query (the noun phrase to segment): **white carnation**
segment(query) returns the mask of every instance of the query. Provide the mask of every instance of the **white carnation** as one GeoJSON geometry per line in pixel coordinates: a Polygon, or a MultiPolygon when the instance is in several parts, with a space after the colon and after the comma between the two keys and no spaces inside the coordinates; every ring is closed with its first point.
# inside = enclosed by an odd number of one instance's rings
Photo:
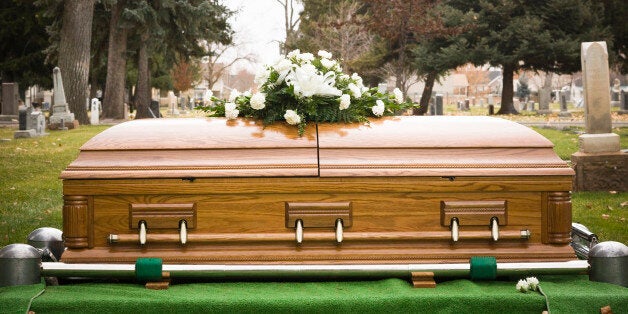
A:
{"type": "Polygon", "coordinates": [[[300,50],[298,49],[296,49],[292,51],[287,54],[288,59],[289,58],[292,58],[298,56],[300,54],[300,50]]]}
{"type": "Polygon", "coordinates": [[[320,58],[331,59],[332,57],[332,53],[328,52],[324,50],[319,50],[318,52],[318,56],[322,57],[320,58]]]}
{"type": "Polygon", "coordinates": [[[234,102],[238,96],[239,97],[241,95],[239,91],[236,89],[232,89],[229,98],[229,102],[234,102]]]}
{"type": "Polygon", "coordinates": [[[297,113],[296,111],[291,110],[287,110],[285,114],[284,113],[284,117],[288,124],[292,125],[296,125],[300,123],[301,122],[301,118],[297,113]]]}
{"type": "Polygon", "coordinates": [[[517,284],[516,285],[516,290],[520,291],[521,292],[527,292],[528,290],[528,282],[525,280],[519,280],[517,284]]]}
{"type": "Polygon", "coordinates": [[[529,289],[532,291],[536,291],[539,285],[539,280],[535,277],[528,277],[526,280],[526,281],[528,284],[529,289]]]}
{"type": "Polygon", "coordinates": [[[244,92],[243,91],[242,96],[250,97],[252,93],[250,92],[252,91],[248,90],[244,92]]]}
{"type": "Polygon", "coordinates": [[[270,76],[271,73],[269,69],[265,67],[266,68],[264,68],[257,72],[254,80],[255,84],[259,85],[260,86],[266,82],[270,76]]]}
{"type": "Polygon", "coordinates": [[[236,110],[236,104],[232,102],[228,102],[224,104],[225,111],[231,111],[236,110]]]}
{"type": "Polygon", "coordinates": [[[375,116],[382,116],[385,110],[385,106],[383,102],[383,101],[378,99],[376,102],[376,106],[374,106],[372,107],[372,111],[375,116]]]}
{"type": "Polygon", "coordinates": [[[354,98],[359,98],[362,96],[362,92],[360,88],[355,84],[354,83],[350,83],[349,82],[348,87],[352,94],[354,98]]]}
{"type": "Polygon", "coordinates": [[[363,83],[363,79],[356,73],[353,73],[351,77],[356,83],[360,88],[364,87],[363,83]]]}
{"type": "Polygon", "coordinates": [[[228,119],[235,119],[237,118],[239,114],[239,110],[235,109],[234,110],[226,111],[225,112],[225,117],[228,119]]]}
{"type": "Polygon", "coordinates": [[[315,58],[313,54],[311,53],[302,53],[298,55],[297,58],[299,60],[307,62],[311,62],[315,58]]]}
{"type": "Polygon", "coordinates": [[[333,69],[337,64],[335,60],[331,60],[326,58],[322,58],[321,60],[321,64],[326,68],[331,69],[333,69]]]}
{"type": "Polygon", "coordinates": [[[342,110],[349,108],[350,104],[350,95],[346,94],[342,94],[344,95],[341,95],[340,100],[339,109],[342,110]]]}
{"type": "Polygon", "coordinates": [[[263,93],[256,93],[251,97],[250,102],[251,108],[258,110],[265,108],[265,94],[263,93]]]}
{"type": "Polygon", "coordinates": [[[399,88],[395,88],[393,91],[394,97],[395,97],[395,101],[399,104],[403,103],[403,94],[399,88]]]}

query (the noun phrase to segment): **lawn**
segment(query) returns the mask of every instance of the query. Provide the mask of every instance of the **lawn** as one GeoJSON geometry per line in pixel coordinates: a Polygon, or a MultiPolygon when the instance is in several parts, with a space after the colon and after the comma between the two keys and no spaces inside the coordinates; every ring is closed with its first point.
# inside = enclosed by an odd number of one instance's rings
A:
{"type": "MultiPolygon", "coordinates": [[[[77,156],[79,147],[90,138],[106,129],[108,126],[82,126],[78,129],[66,131],[51,131],[49,136],[37,138],[12,140],[14,128],[0,128],[0,172],[2,179],[0,183],[0,247],[13,243],[24,242],[28,233],[39,227],[48,226],[62,229],[61,209],[63,205],[62,196],[62,183],[58,177],[62,170],[77,156]]],[[[628,243],[628,234],[625,222],[628,210],[628,193],[608,192],[579,192],[573,194],[573,221],[582,223],[599,236],[601,241],[612,240],[628,243]]],[[[561,158],[568,160],[570,155],[577,150],[578,128],[561,131],[537,128],[536,130],[553,141],[557,152],[561,158]]],[[[613,130],[621,136],[622,148],[628,148],[628,128],[613,130]]]]}

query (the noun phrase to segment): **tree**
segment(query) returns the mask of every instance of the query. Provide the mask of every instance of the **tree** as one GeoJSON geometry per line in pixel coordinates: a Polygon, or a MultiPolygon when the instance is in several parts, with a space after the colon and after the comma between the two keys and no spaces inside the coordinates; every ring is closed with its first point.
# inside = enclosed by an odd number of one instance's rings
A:
{"type": "Polygon", "coordinates": [[[605,0],[601,1],[604,7],[604,24],[609,26],[613,37],[613,41],[609,48],[609,60],[615,69],[622,74],[628,74],[628,19],[625,17],[628,16],[628,6],[624,0],[605,0]]]}
{"type": "Polygon", "coordinates": [[[297,28],[299,24],[300,20],[300,16],[296,16],[294,6],[300,2],[299,0],[275,0],[284,8],[284,18],[286,39],[281,47],[282,54],[286,54],[293,49],[295,44],[297,40],[297,28]]]}
{"type": "Polygon", "coordinates": [[[61,27],[58,58],[63,80],[64,89],[70,110],[74,113],[76,119],[82,124],[89,124],[89,119],[87,115],[86,102],[88,95],[88,83],[90,66],[90,48],[92,29],[92,22],[94,7],[94,0],[65,0],[63,6],[62,25],[61,27]]]}
{"type": "Polygon", "coordinates": [[[242,61],[253,61],[255,57],[251,54],[242,54],[239,48],[240,44],[229,44],[227,45],[219,43],[212,43],[206,46],[207,55],[202,58],[206,65],[207,74],[203,77],[207,82],[208,88],[212,89],[214,85],[218,82],[225,72],[231,68],[235,64],[242,61]],[[225,61],[227,55],[228,55],[234,51],[235,55],[233,58],[228,58],[229,61],[225,61]]]}
{"type": "Polygon", "coordinates": [[[182,58],[175,64],[172,70],[171,77],[172,75],[174,89],[178,92],[184,91],[192,88],[199,82],[202,76],[200,66],[196,63],[187,61],[182,58]]]}
{"type": "Polygon", "coordinates": [[[126,0],[115,1],[111,4],[109,26],[109,34],[108,39],[106,80],[103,98],[103,118],[120,119],[124,119],[124,105],[125,85],[127,58],[127,40],[128,28],[124,23],[123,13],[127,4],[126,0]]]}
{"type": "Polygon", "coordinates": [[[38,85],[49,89],[52,85],[52,65],[45,63],[46,55],[44,51],[49,45],[48,40],[49,36],[44,28],[53,21],[50,17],[45,14],[45,10],[29,0],[5,0],[0,3],[0,81],[5,82],[17,82],[20,89],[20,95],[23,95],[23,90],[32,85],[38,85]]]}
{"type": "Polygon", "coordinates": [[[517,114],[513,102],[513,73],[520,70],[543,71],[561,73],[577,71],[580,67],[580,58],[579,54],[581,42],[608,38],[608,34],[600,23],[602,10],[599,4],[586,0],[518,1],[510,0],[491,0],[483,1],[449,0],[448,5],[460,11],[473,14],[476,20],[475,27],[464,35],[471,44],[469,55],[476,56],[475,60],[484,59],[492,65],[502,67],[503,77],[501,107],[497,114],[517,114]]]}

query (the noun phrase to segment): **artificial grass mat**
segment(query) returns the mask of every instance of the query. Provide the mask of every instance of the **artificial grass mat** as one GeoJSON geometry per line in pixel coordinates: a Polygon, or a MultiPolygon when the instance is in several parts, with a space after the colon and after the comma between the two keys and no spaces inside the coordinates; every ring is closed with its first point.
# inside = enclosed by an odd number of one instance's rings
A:
{"type": "MultiPolygon", "coordinates": [[[[463,313],[541,313],[545,308],[545,299],[537,292],[522,293],[515,290],[516,277],[508,280],[476,282],[464,279],[439,282],[436,288],[414,289],[409,282],[399,279],[389,279],[373,281],[309,282],[242,282],[174,284],[167,290],[147,290],[141,284],[121,283],[87,283],[45,287],[45,292],[33,300],[30,310],[39,313],[67,313],[71,312],[92,313],[157,313],[180,312],[225,313],[339,312],[344,313],[368,312],[463,313]]],[[[599,313],[600,308],[609,305],[615,313],[626,313],[628,309],[628,288],[610,284],[589,281],[587,276],[545,276],[539,278],[543,289],[549,299],[551,313],[599,313]]],[[[30,299],[44,288],[43,284],[0,288],[0,312],[13,313],[24,313],[30,299]]]]}

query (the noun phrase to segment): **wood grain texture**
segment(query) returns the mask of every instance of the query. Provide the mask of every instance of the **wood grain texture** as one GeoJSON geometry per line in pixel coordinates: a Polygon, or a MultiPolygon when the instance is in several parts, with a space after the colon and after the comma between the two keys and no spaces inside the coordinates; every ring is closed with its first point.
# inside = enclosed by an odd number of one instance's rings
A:
{"type": "Polygon", "coordinates": [[[158,256],[167,262],[206,263],[387,263],[465,262],[473,255],[488,255],[504,261],[560,261],[576,258],[568,244],[571,221],[570,194],[574,172],[552,152],[551,143],[530,129],[501,119],[444,117],[433,119],[423,117],[395,118],[372,121],[370,125],[342,124],[311,126],[301,138],[292,127],[279,123],[265,128],[253,120],[196,119],[141,121],[115,126],[86,143],[78,157],[62,174],[65,198],[64,230],[70,237],[70,245],[63,258],[65,262],[133,262],[137,257],[158,256]],[[452,204],[508,204],[498,213],[500,234],[498,242],[491,240],[487,214],[477,214],[472,210],[464,212],[469,223],[460,224],[460,242],[452,242],[449,226],[441,221],[441,202],[452,204]],[[305,226],[302,244],[296,245],[294,222],[299,214],[303,220],[312,218],[314,228],[305,226]],[[311,212],[286,213],[286,204],[328,204],[311,212]],[[139,245],[136,225],[140,219],[149,220],[147,245],[139,245]],[[192,218],[185,245],[179,243],[178,221],[192,218]],[[347,219],[341,244],[336,243],[334,223],[337,218],[347,219]],[[193,212],[174,208],[182,204],[193,204],[193,212]],[[110,234],[118,235],[119,242],[111,244],[107,240],[110,234]],[[530,230],[530,238],[521,239],[521,230],[530,230]],[[146,210],[133,212],[133,205],[142,204],[146,210]],[[351,204],[348,214],[345,207],[329,204],[351,204]],[[315,217],[320,209],[325,209],[321,219],[315,217]]]}

